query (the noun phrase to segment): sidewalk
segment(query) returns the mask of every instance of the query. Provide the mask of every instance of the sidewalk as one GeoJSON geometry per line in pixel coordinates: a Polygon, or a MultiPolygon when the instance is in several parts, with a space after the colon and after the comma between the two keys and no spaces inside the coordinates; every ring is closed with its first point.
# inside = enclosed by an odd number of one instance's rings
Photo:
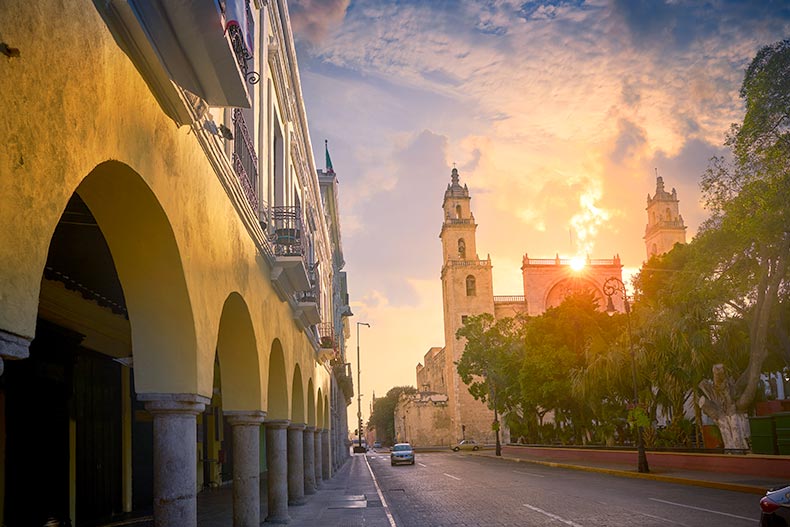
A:
{"type": "MultiPolygon", "coordinates": [[[[767,489],[790,485],[790,474],[784,479],[719,472],[660,468],[651,468],[651,472],[646,474],[639,473],[635,466],[586,460],[579,460],[559,462],[537,456],[532,456],[528,458],[503,455],[499,459],[510,462],[538,464],[551,467],[602,473],[620,477],[644,479],[748,493],[764,495],[767,489]]],[[[468,454],[496,458],[494,450],[486,449],[476,452],[468,454]]]]}
{"type": "MultiPolygon", "coordinates": [[[[289,506],[288,510],[291,520],[288,525],[292,527],[353,527],[357,526],[376,527],[392,527],[375,485],[364,455],[352,455],[332,478],[323,482],[321,487],[315,494],[305,496],[306,504],[299,506],[289,506]]],[[[232,489],[229,487],[214,491],[198,494],[198,527],[226,527],[232,524],[232,489]]],[[[262,509],[266,509],[265,482],[262,482],[262,509]]],[[[260,519],[265,520],[265,512],[260,519]]]]}

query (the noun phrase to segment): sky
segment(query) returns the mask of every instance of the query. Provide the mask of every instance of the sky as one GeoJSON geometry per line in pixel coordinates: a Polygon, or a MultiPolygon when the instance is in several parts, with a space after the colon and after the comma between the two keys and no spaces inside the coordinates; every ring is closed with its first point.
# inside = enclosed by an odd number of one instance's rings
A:
{"type": "MultiPolygon", "coordinates": [[[[302,86],[317,166],[323,168],[325,138],[339,179],[342,238],[352,311],[348,356],[356,379],[357,321],[372,325],[359,327],[364,420],[373,395],[382,396],[394,385],[416,385],[416,367],[430,347],[444,345],[440,273],[442,262],[440,239],[443,195],[454,163],[471,192],[479,258],[492,257],[495,295],[523,295],[520,267],[524,253],[533,258],[588,256],[595,258],[621,257],[626,277],[645,261],[646,196],[655,192],[657,174],[663,177],[668,191],[676,187],[689,240],[706,217],[697,185],[712,156],[726,155],[725,137],[730,125],[742,119],[744,108],[738,93],[746,66],[760,47],[790,36],[790,3],[785,1],[583,0],[526,1],[512,0],[442,0],[422,1],[290,0],[289,11],[296,41],[302,86]]],[[[348,413],[351,430],[356,426],[356,398],[348,413]]]]}

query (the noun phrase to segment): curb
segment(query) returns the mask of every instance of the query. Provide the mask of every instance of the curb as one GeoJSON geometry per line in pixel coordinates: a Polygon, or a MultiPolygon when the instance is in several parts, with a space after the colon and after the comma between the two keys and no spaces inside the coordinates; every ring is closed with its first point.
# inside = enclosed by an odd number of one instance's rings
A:
{"type": "MultiPolygon", "coordinates": [[[[758,486],[695,479],[649,473],[643,473],[599,467],[554,462],[501,456],[501,460],[519,463],[527,463],[565,469],[599,473],[620,477],[624,477],[636,479],[642,479],[710,488],[752,494],[765,495],[767,488],[758,486]]],[[[495,457],[486,454],[482,454],[487,457],[495,457]]],[[[470,454],[480,456],[480,454],[470,454]]]]}

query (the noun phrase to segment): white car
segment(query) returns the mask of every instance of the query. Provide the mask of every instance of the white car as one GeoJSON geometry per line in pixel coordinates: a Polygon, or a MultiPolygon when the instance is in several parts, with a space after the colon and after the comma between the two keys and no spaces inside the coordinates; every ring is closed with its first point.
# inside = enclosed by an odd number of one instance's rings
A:
{"type": "Polygon", "coordinates": [[[414,451],[409,443],[396,443],[391,450],[391,465],[393,466],[397,464],[404,463],[414,465],[415,459],[414,451]]]}

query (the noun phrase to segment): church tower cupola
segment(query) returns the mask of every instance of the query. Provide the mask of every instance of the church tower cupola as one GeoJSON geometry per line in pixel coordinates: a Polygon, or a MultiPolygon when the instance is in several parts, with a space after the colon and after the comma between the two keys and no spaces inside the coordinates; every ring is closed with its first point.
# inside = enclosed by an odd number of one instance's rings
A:
{"type": "Polygon", "coordinates": [[[685,234],[686,228],[682,216],[679,212],[679,202],[675,188],[670,192],[665,191],[663,178],[657,175],[655,196],[651,197],[648,193],[646,210],[648,218],[644,239],[646,247],[647,258],[669,252],[676,243],[686,244],[685,234]]]}
{"type": "Polygon", "coordinates": [[[461,186],[458,170],[454,167],[451,174],[451,183],[447,185],[443,202],[444,219],[440,236],[443,241],[443,261],[463,259],[477,260],[475,237],[476,225],[471,209],[471,199],[467,185],[461,186]]]}

